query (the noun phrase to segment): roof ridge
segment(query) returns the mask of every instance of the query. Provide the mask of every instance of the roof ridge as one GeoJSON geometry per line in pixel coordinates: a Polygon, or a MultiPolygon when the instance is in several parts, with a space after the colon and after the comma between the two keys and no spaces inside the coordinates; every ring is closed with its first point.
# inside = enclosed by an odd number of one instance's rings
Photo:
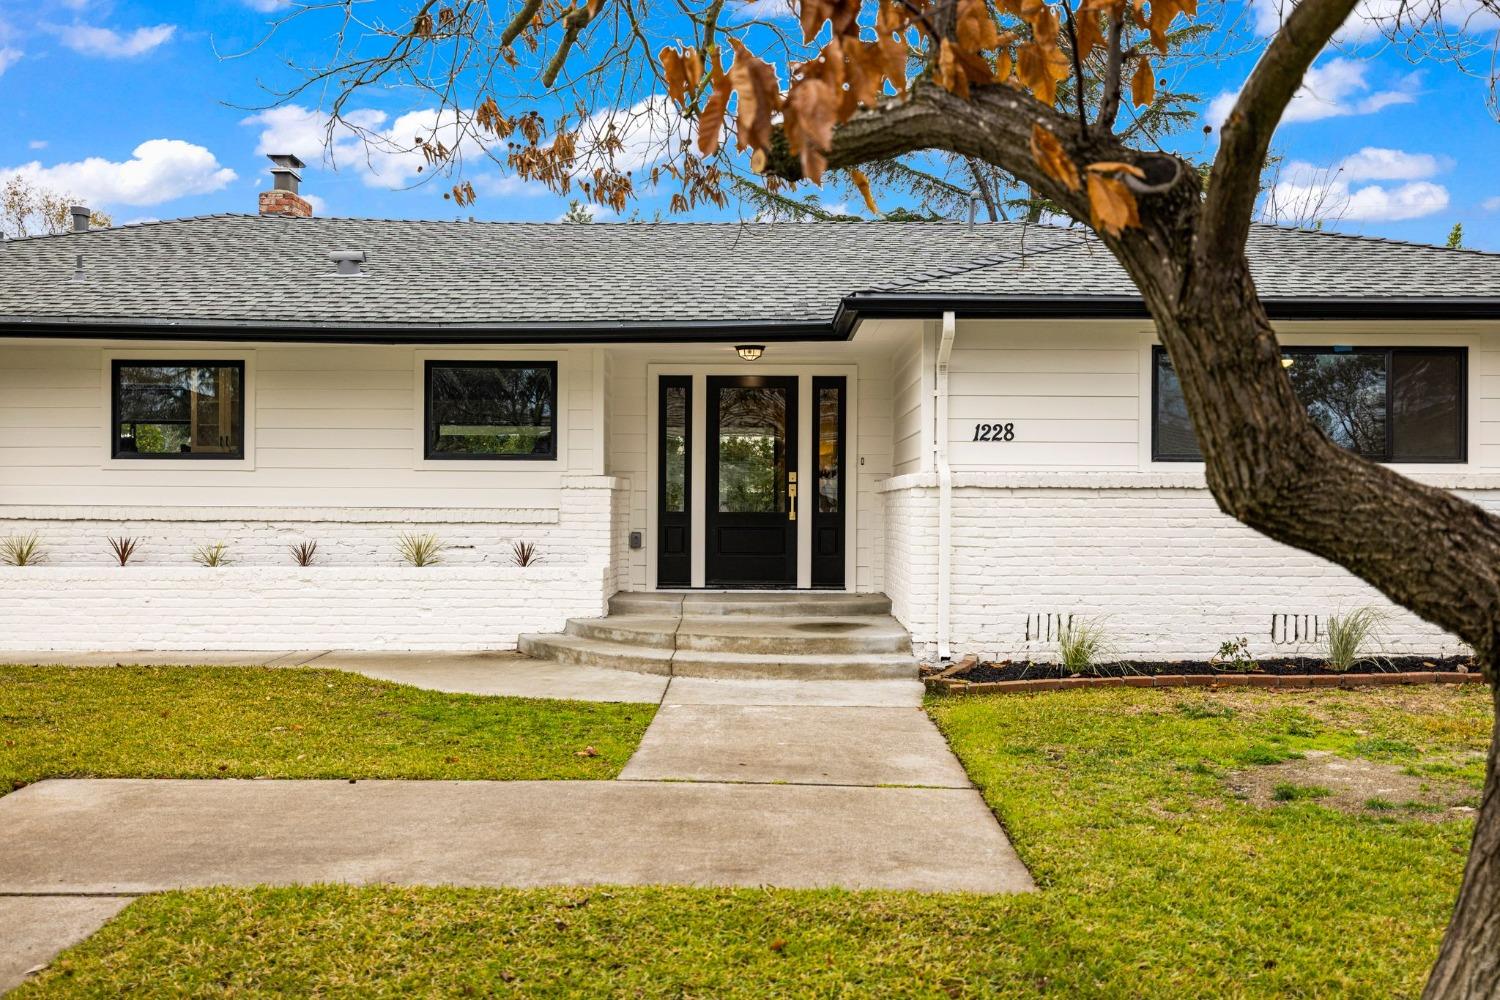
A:
{"type": "Polygon", "coordinates": [[[64,237],[96,235],[123,230],[140,229],[179,223],[244,217],[261,218],[250,213],[221,212],[179,217],[167,219],[147,219],[90,229],[80,232],[70,229],[59,232],[39,233],[0,239],[0,245],[31,242],[64,237]]]}
{"type": "MultiPolygon", "coordinates": [[[[88,230],[89,234],[211,220],[235,219],[302,224],[340,222],[454,226],[459,225],[553,228],[573,225],[555,221],[488,219],[406,218],[346,215],[302,217],[226,211],[160,219],[147,219],[88,230]]],[[[902,227],[945,228],[971,225],[961,220],[910,220],[890,221],[869,219],[829,221],[764,221],[748,219],[726,220],[701,220],[634,219],[615,221],[598,221],[595,225],[623,228],[732,228],[755,227],[796,228],[810,226],[857,226],[863,224],[902,227]]],[[[70,230],[58,233],[41,233],[8,239],[4,242],[19,242],[80,234],[70,230]]],[[[976,224],[989,227],[1011,227],[1022,223],[1007,220],[976,224]]]]}

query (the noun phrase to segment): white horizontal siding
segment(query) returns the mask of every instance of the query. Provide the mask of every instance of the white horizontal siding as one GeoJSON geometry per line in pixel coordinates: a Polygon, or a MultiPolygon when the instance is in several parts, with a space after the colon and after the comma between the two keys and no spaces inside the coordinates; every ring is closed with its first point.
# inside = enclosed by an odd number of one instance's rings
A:
{"type": "Polygon", "coordinates": [[[556,358],[559,363],[558,411],[562,422],[558,462],[534,463],[523,461],[422,464],[419,440],[421,421],[418,376],[428,352],[400,346],[238,345],[225,343],[176,346],[153,343],[79,345],[30,341],[0,345],[0,505],[90,504],[275,506],[557,507],[561,478],[566,472],[594,473],[598,443],[592,348],[442,349],[443,358],[556,358]],[[161,350],[160,358],[244,357],[249,365],[247,415],[252,447],[243,467],[169,460],[109,463],[107,359],[161,350]]]}
{"type": "Polygon", "coordinates": [[[920,471],[924,466],[928,436],[926,424],[927,412],[924,402],[930,398],[931,379],[926,369],[925,347],[927,335],[923,324],[913,323],[909,335],[896,350],[891,362],[892,467],[894,474],[901,475],[920,471]]]}

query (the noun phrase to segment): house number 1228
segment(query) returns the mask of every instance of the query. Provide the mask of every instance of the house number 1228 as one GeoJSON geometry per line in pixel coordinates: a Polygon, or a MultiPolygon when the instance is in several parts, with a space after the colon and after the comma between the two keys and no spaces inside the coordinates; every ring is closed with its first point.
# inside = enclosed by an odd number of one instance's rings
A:
{"type": "Polygon", "coordinates": [[[1013,423],[979,423],[975,425],[973,441],[1010,442],[1014,440],[1014,427],[1013,423]]]}

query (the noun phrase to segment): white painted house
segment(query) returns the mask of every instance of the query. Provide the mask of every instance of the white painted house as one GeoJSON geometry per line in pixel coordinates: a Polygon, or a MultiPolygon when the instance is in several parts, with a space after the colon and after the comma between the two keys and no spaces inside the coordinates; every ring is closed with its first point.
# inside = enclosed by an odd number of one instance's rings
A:
{"type": "MultiPolygon", "coordinates": [[[[519,633],[557,631],[569,617],[601,616],[616,590],[811,588],[887,594],[920,653],[1048,657],[1059,616],[1104,616],[1123,657],[1207,658],[1225,638],[1247,636],[1256,654],[1307,650],[1330,612],[1382,601],[1344,571],[1256,536],[1219,512],[1207,490],[1173,377],[1133,288],[1100,243],[1082,230],[1010,224],[681,224],[553,225],[311,218],[286,164],[260,215],[217,215],[0,243],[0,538],[37,535],[45,563],[0,569],[0,649],[511,649],[519,633]],[[434,533],[446,547],[439,566],[405,566],[396,547],[401,533],[434,533]],[[196,566],[194,550],[222,541],[230,566],[196,566]],[[118,567],[107,540],[125,535],[139,542],[129,566],[118,567]],[[297,567],[288,546],[316,540],[316,564],[297,567]],[[541,563],[515,566],[514,542],[535,543],[541,563]]],[[[1500,507],[1500,256],[1331,234],[1256,227],[1249,252],[1298,389],[1333,437],[1428,482],[1500,507]]],[[[1409,616],[1392,619],[1386,642],[1391,652],[1455,653],[1454,639],[1409,616]]]]}

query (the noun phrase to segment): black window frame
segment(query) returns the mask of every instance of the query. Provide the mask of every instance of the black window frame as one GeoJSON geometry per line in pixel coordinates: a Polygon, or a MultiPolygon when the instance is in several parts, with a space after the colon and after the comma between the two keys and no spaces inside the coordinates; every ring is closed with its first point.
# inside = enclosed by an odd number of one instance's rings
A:
{"type": "MultiPolygon", "coordinates": [[[[1387,378],[1384,456],[1393,454],[1394,423],[1394,394],[1390,391],[1389,380],[1392,357],[1399,355],[1452,355],[1458,360],[1458,458],[1370,458],[1379,464],[1400,465],[1463,465],[1469,463],[1469,351],[1468,347],[1447,345],[1430,347],[1409,346],[1393,347],[1326,345],[1296,345],[1281,347],[1282,356],[1329,354],[1352,355],[1384,355],[1387,360],[1387,378]]],[[[1163,456],[1160,451],[1159,410],[1161,359],[1167,353],[1162,345],[1153,345],[1151,356],[1151,458],[1154,463],[1202,463],[1202,457],[1163,456]]]]}
{"type": "Polygon", "coordinates": [[[558,407],[558,362],[554,360],[456,360],[428,359],[424,361],[423,380],[424,401],[423,456],[425,461],[519,461],[542,462],[557,460],[560,446],[560,415],[558,407]],[[551,375],[551,390],[550,403],[553,422],[549,452],[521,454],[443,453],[433,451],[436,439],[433,415],[432,371],[434,367],[458,368],[526,369],[547,368],[551,375]]]}
{"type": "Polygon", "coordinates": [[[248,430],[246,423],[246,363],[244,359],[215,359],[189,360],[142,358],[113,358],[111,366],[111,395],[110,454],[112,459],[131,461],[245,461],[248,430]],[[121,414],[120,373],[124,367],[173,368],[233,368],[239,372],[240,389],[236,410],[236,419],[240,430],[238,448],[236,452],[175,452],[147,453],[120,450],[120,425],[125,422],[121,414]]]}

